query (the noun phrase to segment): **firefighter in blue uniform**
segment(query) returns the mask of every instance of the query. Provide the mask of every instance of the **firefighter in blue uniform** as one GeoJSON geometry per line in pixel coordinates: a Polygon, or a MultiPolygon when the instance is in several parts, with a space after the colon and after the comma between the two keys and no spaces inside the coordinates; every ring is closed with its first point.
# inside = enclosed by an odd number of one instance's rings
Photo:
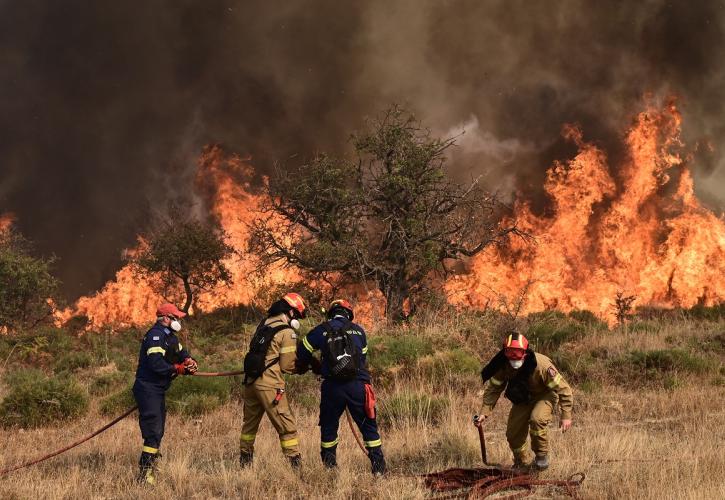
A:
{"type": "Polygon", "coordinates": [[[314,372],[319,371],[322,377],[319,425],[321,429],[321,456],[323,464],[330,469],[336,467],[336,452],[338,441],[338,429],[340,417],[347,408],[362,434],[374,475],[383,475],[386,467],[375,417],[375,401],[366,360],[368,348],[365,332],[362,327],[352,321],[354,316],[352,307],[347,300],[334,300],[327,311],[327,321],[317,326],[307,334],[297,348],[297,373],[304,373],[312,366],[314,372]],[[330,331],[340,328],[350,334],[354,344],[358,350],[360,363],[357,376],[350,380],[339,380],[334,377],[330,368],[332,364],[324,347],[330,331]],[[313,352],[321,349],[321,365],[316,363],[313,352]]]}
{"type": "Polygon", "coordinates": [[[179,375],[194,374],[199,366],[179,341],[175,333],[181,329],[180,319],[187,315],[172,304],[166,302],[157,309],[157,321],[145,335],[142,342],[135,382],[133,388],[133,394],[139,409],[139,424],[143,440],[143,447],[139,463],[140,470],[138,482],[155,484],[154,466],[164,432],[166,411],[165,404],[165,393],[170,386],[172,379],[179,375]]]}

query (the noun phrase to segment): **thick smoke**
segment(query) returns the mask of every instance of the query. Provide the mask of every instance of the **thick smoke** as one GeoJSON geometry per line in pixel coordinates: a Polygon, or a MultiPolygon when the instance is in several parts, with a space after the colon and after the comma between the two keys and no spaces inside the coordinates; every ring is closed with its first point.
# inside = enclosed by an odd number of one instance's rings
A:
{"type": "Polygon", "coordinates": [[[688,143],[714,146],[698,148],[694,158],[697,187],[706,204],[720,211],[725,205],[725,125],[724,10],[721,2],[622,2],[434,1],[412,0],[395,2],[167,0],[113,2],[89,0],[0,2],[0,201],[0,212],[15,212],[20,229],[45,253],[55,253],[62,259],[58,270],[68,298],[97,289],[117,266],[121,248],[130,245],[154,209],[160,209],[171,196],[190,192],[196,158],[205,143],[220,142],[229,150],[251,156],[256,167],[265,172],[275,161],[291,167],[317,151],[345,152],[349,133],[392,102],[404,102],[439,134],[467,130],[453,156],[456,170],[484,173],[491,188],[528,190],[535,198],[550,160],[567,157],[573,150],[558,137],[563,122],[580,122],[587,140],[596,140],[616,159],[621,135],[648,91],[656,98],[678,94],[688,143]]]}

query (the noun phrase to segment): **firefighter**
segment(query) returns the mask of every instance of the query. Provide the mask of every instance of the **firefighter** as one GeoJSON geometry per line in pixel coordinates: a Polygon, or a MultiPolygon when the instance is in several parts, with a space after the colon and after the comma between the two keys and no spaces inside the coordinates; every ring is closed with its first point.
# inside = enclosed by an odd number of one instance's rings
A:
{"type": "Polygon", "coordinates": [[[298,373],[304,373],[312,366],[314,372],[320,372],[322,377],[319,425],[321,434],[321,458],[324,465],[329,468],[335,468],[337,464],[336,455],[339,420],[346,407],[361,432],[371,463],[372,473],[377,476],[384,474],[386,466],[375,416],[375,401],[366,360],[368,348],[365,333],[362,327],[352,322],[354,315],[352,307],[347,300],[334,300],[327,311],[327,320],[316,327],[307,334],[297,348],[297,361],[298,373]],[[321,363],[317,362],[312,353],[321,349],[321,363]],[[351,360],[346,366],[341,367],[341,361],[351,360]],[[349,372],[345,377],[341,376],[345,372],[349,372]]]}
{"type": "Polygon", "coordinates": [[[269,308],[267,318],[261,322],[250,346],[250,350],[245,359],[244,401],[243,422],[240,439],[240,466],[245,467],[252,464],[256,436],[262,418],[265,412],[279,436],[281,449],[293,468],[299,468],[301,464],[296,419],[289,406],[283,374],[290,374],[295,372],[296,331],[300,326],[298,320],[306,316],[304,299],[296,293],[288,293],[269,308]],[[254,369],[251,362],[257,356],[260,366],[254,376],[250,375],[254,369]],[[266,344],[261,351],[256,350],[255,345],[260,345],[255,339],[264,339],[266,344]]]}
{"type": "Polygon", "coordinates": [[[157,321],[145,335],[142,341],[133,392],[139,411],[139,424],[143,441],[143,447],[139,462],[140,468],[138,482],[155,485],[154,467],[159,454],[159,450],[164,431],[166,413],[165,402],[165,393],[170,386],[172,379],[179,375],[187,375],[195,373],[198,368],[198,364],[183,347],[176,335],[181,329],[180,319],[187,315],[172,304],[166,303],[157,308],[157,321]]]}
{"type": "Polygon", "coordinates": [[[501,393],[505,391],[505,396],[513,403],[508,418],[506,437],[513,454],[515,467],[522,467],[526,465],[526,449],[527,433],[531,438],[531,447],[535,455],[534,465],[541,471],[549,466],[549,457],[548,429],[557,399],[561,410],[560,428],[564,433],[571,427],[573,399],[572,390],[549,358],[530,349],[526,338],[518,332],[510,331],[504,340],[503,347],[483,369],[481,373],[483,382],[489,382],[485,389],[483,397],[483,409],[479,416],[473,418],[476,425],[481,425],[484,419],[489,417],[501,393]]]}

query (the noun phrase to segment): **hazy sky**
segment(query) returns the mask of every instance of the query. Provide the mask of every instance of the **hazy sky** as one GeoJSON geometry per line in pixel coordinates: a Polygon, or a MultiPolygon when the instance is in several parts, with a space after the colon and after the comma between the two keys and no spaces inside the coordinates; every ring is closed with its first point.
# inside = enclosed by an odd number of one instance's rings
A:
{"type": "Polygon", "coordinates": [[[191,190],[189,174],[204,143],[219,142],[229,151],[247,155],[261,172],[277,160],[291,166],[318,151],[345,152],[349,134],[361,126],[362,120],[396,102],[405,103],[439,134],[467,129],[451,166],[486,174],[490,185],[503,190],[526,189],[535,197],[545,170],[554,158],[564,159],[574,152],[558,138],[563,122],[580,122],[586,139],[596,141],[616,159],[622,134],[642,105],[643,94],[678,95],[684,116],[684,136],[690,148],[707,140],[716,150],[694,155],[695,186],[706,205],[720,212],[725,206],[725,113],[725,6],[724,2],[653,1],[626,2],[562,1],[385,1],[63,0],[0,0],[0,212],[15,212],[20,229],[45,253],[61,257],[57,270],[69,299],[96,289],[117,269],[121,249],[132,244],[153,206],[163,204],[168,195],[191,190]]]}

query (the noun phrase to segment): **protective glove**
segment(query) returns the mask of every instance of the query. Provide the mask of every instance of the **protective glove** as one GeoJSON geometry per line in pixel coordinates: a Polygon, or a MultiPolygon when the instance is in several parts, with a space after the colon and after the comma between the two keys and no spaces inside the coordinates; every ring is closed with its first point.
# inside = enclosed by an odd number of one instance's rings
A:
{"type": "Polygon", "coordinates": [[[184,360],[184,365],[188,374],[194,374],[197,370],[198,372],[198,363],[193,358],[189,357],[184,360]]]}
{"type": "Polygon", "coordinates": [[[181,363],[176,363],[178,364],[174,364],[174,367],[177,375],[185,375],[187,374],[186,367],[181,363]]]}

